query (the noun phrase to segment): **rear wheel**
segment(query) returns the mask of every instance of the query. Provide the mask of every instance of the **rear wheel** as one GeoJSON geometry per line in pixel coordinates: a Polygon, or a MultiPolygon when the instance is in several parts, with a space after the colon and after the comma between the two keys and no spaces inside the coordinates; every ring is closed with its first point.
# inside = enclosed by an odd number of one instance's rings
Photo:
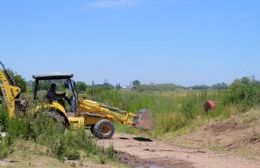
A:
{"type": "Polygon", "coordinates": [[[104,139],[108,139],[112,138],[113,135],[115,130],[114,127],[113,123],[109,120],[105,119],[103,119],[99,121],[95,124],[93,131],[93,136],[94,134],[97,138],[104,139]]]}

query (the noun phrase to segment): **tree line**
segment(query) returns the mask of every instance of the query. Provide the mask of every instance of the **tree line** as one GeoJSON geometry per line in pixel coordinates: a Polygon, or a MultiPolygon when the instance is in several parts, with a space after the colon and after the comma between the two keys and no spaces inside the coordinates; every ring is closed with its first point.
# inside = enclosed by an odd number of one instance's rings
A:
{"type": "MultiPolygon", "coordinates": [[[[188,87],[186,87],[172,83],[147,84],[142,84],[140,80],[134,80],[127,89],[131,91],[136,91],[140,92],[147,91],[166,91],[187,90],[210,90],[208,89],[217,90],[226,90],[235,86],[243,84],[251,84],[255,87],[260,87],[260,81],[257,80],[253,78],[245,77],[240,78],[242,79],[236,79],[233,83],[229,84],[223,82],[211,85],[212,86],[206,85],[196,85],[188,87]]],[[[89,90],[93,89],[94,86],[96,90],[103,89],[121,89],[123,88],[119,85],[121,84],[114,85],[105,80],[104,83],[100,84],[96,84],[88,85],[83,81],[77,81],[75,82],[76,86],[76,90],[79,92],[86,92],[89,88],[89,90]]],[[[9,73],[16,82],[19,87],[21,88],[22,92],[26,92],[28,88],[32,88],[34,84],[33,83],[32,81],[26,81],[22,76],[15,72],[9,69],[8,71],[9,73]]],[[[40,91],[41,90],[48,90],[50,86],[50,81],[42,81],[39,86],[40,91]]],[[[57,87],[62,87],[63,83],[59,83],[57,87]]]]}

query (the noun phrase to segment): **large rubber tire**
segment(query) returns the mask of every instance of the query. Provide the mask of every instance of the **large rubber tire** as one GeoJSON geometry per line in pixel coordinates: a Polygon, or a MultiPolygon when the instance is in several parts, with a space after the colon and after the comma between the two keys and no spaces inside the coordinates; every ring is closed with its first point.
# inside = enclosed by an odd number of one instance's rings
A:
{"type": "Polygon", "coordinates": [[[115,131],[113,123],[109,120],[105,119],[103,119],[99,121],[95,124],[93,134],[94,135],[98,138],[101,139],[111,139],[115,131]]]}

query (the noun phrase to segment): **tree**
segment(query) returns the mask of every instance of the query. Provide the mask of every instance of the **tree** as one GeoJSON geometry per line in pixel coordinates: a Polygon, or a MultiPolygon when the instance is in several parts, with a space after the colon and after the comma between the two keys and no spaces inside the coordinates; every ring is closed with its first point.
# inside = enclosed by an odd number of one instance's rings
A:
{"type": "Polygon", "coordinates": [[[26,80],[20,75],[13,71],[14,70],[9,69],[7,70],[9,75],[13,78],[16,83],[18,87],[20,87],[22,92],[26,92],[27,88],[26,80]]]}
{"type": "Polygon", "coordinates": [[[134,80],[133,83],[134,88],[136,86],[142,85],[140,84],[142,83],[138,80],[134,80]]]}
{"type": "Polygon", "coordinates": [[[223,82],[222,83],[218,83],[211,86],[211,89],[227,89],[228,88],[228,84],[227,84],[223,82]]]}
{"type": "Polygon", "coordinates": [[[105,79],[103,85],[100,86],[107,89],[113,89],[115,87],[110,83],[109,83],[107,79],[105,79]]]}
{"type": "Polygon", "coordinates": [[[81,81],[77,81],[76,84],[76,90],[79,92],[85,92],[87,90],[87,86],[85,82],[81,81]]]}
{"type": "Polygon", "coordinates": [[[143,91],[141,88],[141,82],[138,80],[134,80],[132,83],[133,87],[132,85],[132,90],[134,91],[143,91]],[[142,90],[140,90],[140,89],[141,89],[142,90]]]}
{"type": "Polygon", "coordinates": [[[209,86],[205,85],[195,85],[191,87],[191,89],[196,90],[205,90],[209,89],[209,86]]]}

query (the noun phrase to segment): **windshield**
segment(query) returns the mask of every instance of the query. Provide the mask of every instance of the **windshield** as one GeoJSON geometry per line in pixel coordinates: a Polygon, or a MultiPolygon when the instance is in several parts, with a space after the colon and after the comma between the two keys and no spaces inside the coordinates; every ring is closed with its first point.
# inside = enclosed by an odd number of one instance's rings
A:
{"type": "Polygon", "coordinates": [[[55,101],[56,101],[62,105],[67,110],[65,111],[76,112],[77,106],[77,102],[78,100],[74,82],[70,79],[46,80],[37,80],[37,78],[34,84],[34,99],[37,100],[49,100],[50,102],[55,101]]]}

